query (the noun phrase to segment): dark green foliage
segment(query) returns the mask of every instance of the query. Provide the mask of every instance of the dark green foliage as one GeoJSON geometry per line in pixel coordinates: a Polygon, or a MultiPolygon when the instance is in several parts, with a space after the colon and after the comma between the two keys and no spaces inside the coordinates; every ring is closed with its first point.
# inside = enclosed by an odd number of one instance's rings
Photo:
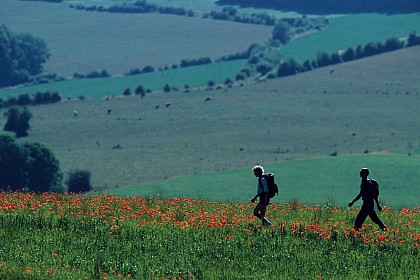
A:
{"type": "Polygon", "coordinates": [[[256,67],[257,73],[258,71],[261,75],[265,75],[270,72],[273,68],[273,67],[272,63],[266,60],[263,60],[258,63],[256,67]]]}
{"type": "Polygon", "coordinates": [[[164,88],[163,86],[163,91],[166,92],[170,92],[171,90],[170,86],[167,84],[165,84],[164,88]]]}
{"type": "Polygon", "coordinates": [[[280,64],[278,69],[277,72],[277,76],[280,77],[293,75],[304,71],[305,70],[303,66],[298,63],[293,59],[288,59],[280,64]]]}
{"type": "Polygon", "coordinates": [[[385,45],[385,51],[392,51],[400,49],[404,47],[404,43],[400,40],[397,38],[390,38],[386,40],[385,45]]]}
{"type": "Polygon", "coordinates": [[[23,146],[27,151],[28,155],[28,164],[27,171],[28,185],[30,190],[36,192],[49,192],[51,187],[60,185],[62,181],[62,174],[60,171],[60,167],[59,162],[49,148],[43,145],[38,143],[24,143],[23,146]]]}
{"type": "Polygon", "coordinates": [[[7,135],[0,135],[0,189],[7,189],[16,190],[24,188],[28,183],[27,171],[29,164],[27,158],[27,152],[25,148],[16,143],[14,139],[7,135]]]}
{"type": "Polygon", "coordinates": [[[130,88],[126,88],[123,93],[124,96],[130,96],[131,95],[131,91],[130,88]]]}
{"type": "Polygon", "coordinates": [[[16,34],[12,33],[5,25],[0,25],[0,87],[11,86],[30,81],[34,76],[40,74],[43,69],[42,65],[46,62],[50,55],[46,44],[42,39],[34,37],[28,33],[16,34]]]}
{"type": "Polygon", "coordinates": [[[407,46],[409,47],[413,46],[418,45],[420,44],[420,36],[417,36],[415,31],[411,33],[410,33],[408,38],[407,41],[407,46]]]}
{"type": "Polygon", "coordinates": [[[194,59],[183,59],[181,62],[180,66],[183,67],[187,67],[199,65],[210,64],[212,63],[212,60],[208,57],[202,57],[204,58],[194,59]]]}
{"type": "Polygon", "coordinates": [[[51,150],[44,146],[38,143],[30,143],[18,144],[11,136],[5,135],[0,135],[0,188],[4,190],[7,189],[14,190],[27,189],[31,191],[41,192],[45,192],[49,191],[51,187],[60,185],[62,180],[62,176],[60,171],[59,162],[55,157],[51,150]]]}
{"type": "Polygon", "coordinates": [[[61,97],[59,96],[57,92],[53,92],[47,91],[45,92],[37,92],[34,97],[32,101],[32,105],[49,104],[57,103],[57,102],[61,101],[61,97]]]}
{"type": "Polygon", "coordinates": [[[90,171],[86,170],[77,170],[79,169],[68,172],[68,177],[66,181],[66,185],[68,186],[68,192],[76,193],[81,192],[87,192],[91,190],[91,182],[90,184],[91,175],[90,171]]]}
{"type": "Polygon", "coordinates": [[[355,59],[355,50],[352,48],[348,48],[342,55],[343,62],[344,61],[350,61],[355,59]]]}
{"type": "Polygon", "coordinates": [[[6,131],[14,132],[18,138],[27,136],[28,134],[27,132],[30,128],[29,122],[32,117],[32,115],[30,111],[26,108],[19,106],[11,106],[8,111],[4,113],[4,116],[8,118],[3,130],[6,131]]]}
{"type": "Polygon", "coordinates": [[[139,85],[135,90],[135,94],[138,95],[144,96],[145,92],[145,90],[142,85],[139,85]]]}
{"type": "Polygon", "coordinates": [[[278,40],[279,41],[283,44],[285,44],[290,40],[291,36],[290,25],[286,24],[288,23],[281,22],[275,26],[273,30],[272,37],[274,40],[278,40]]]}

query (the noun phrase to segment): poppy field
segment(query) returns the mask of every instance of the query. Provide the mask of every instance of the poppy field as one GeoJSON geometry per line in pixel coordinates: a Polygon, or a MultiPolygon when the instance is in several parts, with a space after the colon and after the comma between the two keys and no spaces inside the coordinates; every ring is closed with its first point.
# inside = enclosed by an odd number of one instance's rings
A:
{"type": "Polygon", "coordinates": [[[252,215],[254,204],[218,202],[185,198],[166,198],[122,197],[110,195],[41,194],[17,192],[0,192],[0,279],[215,279],[316,279],[416,279],[420,273],[419,258],[420,231],[419,208],[396,210],[385,208],[379,215],[388,227],[388,231],[380,231],[368,219],[360,232],[352,231],[352,225],[358,209],[306,205],[296,202],[282,204],[274,203],[269,206],[267,216],[274,224],[269,228],[262,227],[261,222],[252,215]]]}

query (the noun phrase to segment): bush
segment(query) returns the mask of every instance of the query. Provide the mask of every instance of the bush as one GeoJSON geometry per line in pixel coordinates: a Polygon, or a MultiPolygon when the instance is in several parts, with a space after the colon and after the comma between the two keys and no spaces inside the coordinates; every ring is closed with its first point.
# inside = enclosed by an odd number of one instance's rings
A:
{"type": "Polygon", "coordinates": [[[91,175],[90,171],[86,170],[80,170],[76,169],[78,170],[73,170],[68,173],[68,177],[66,181],[66,184],[68,188],[68,192],[76,193],[81,192],[87,192],[91,190],[91,182],[90,184],[91,175]]]}
{"type": "Polygon", "coordinates": [[[23,107],[19,106],[11,106],[8,111],[3,114],[7,117],[7,121],[3,129],[5,131],[15,132],[17,138],[24,137],[28,135],[27,131],[31,128],[30,127],[29,122],[32,117],[32,116],[31,112],[27,109],[23,107]]]}

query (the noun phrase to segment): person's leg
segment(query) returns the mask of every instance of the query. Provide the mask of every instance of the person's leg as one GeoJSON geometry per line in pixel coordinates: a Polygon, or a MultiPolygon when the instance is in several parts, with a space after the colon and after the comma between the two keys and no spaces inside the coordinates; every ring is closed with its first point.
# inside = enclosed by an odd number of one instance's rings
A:
{"type": "Polygon", "coordinates": [[[362,227],[363,223],[368,215],[368,213],[362,206],[362,208],[358,214],[355,221],[354,229],[357,231],[362,227]]]}
{"type": "Polygon", "coordinates": [[[385,224],[381,221],[377,214],[373,209],[371,212],[370,210],[369,216],[371,220],[375,223],[383,230],[387,229],[386,228],[385,224]]]}
{"type": "Polygon", "coordinates": [[[257,217],[262,220],[263,219],[265,214],[265,210],[266,206],[261,203],[258,203],[254,209],[253,214],[257,217]]]}

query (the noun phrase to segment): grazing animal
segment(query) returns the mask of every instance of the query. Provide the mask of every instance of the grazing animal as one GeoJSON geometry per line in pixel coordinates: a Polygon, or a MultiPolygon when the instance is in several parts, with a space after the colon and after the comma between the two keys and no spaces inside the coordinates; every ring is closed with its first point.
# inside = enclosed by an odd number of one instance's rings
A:
{"type": "Polygon", "coordinates": [[[165,105],[167,109],[168,108],[171,106],[171,102],[167,102],[165,105]]]}
{"type": "Polygon", "coordinates": [[[74,112],[73,110],[73,116],[76,117],[77,117],[79,113],[78,112],[76,109],[74,112]]]}
{"type": "Polygon", "coordinates": [[[212,100],[212,97],[211,96],[207,96],[204,101],[207,102],[212,100]]]}

